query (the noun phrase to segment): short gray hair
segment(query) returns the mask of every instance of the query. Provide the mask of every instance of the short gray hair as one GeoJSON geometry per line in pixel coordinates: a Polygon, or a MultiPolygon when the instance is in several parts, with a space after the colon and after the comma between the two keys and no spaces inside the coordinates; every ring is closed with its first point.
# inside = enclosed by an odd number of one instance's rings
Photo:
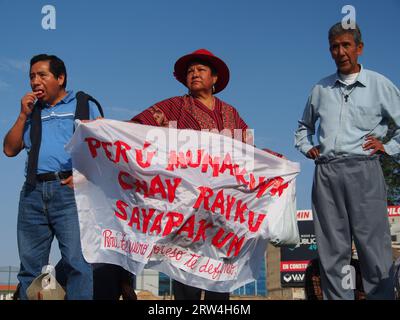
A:
{"type": "Polygon", "coordinates": [[[356,23],[356,27],[355,29],[349,28],[351,29],[344,29],[341,22],[339,22],[332,26],[329,30],[328,37],[329,41],[335,37],[341,35],[345,33],[349,33],[352,34],[356,45],[358,46],[362,42],[362,38],[360,29],[358,25],[356,23]]]}

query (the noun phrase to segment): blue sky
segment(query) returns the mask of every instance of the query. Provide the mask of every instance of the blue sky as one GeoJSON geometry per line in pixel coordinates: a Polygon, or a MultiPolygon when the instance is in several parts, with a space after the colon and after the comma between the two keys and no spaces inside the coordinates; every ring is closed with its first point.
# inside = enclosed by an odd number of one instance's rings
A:
{"type": "MultiPolygon", "coordinates": [[[[56,54],[65,61],[67,68],[69,89],[88,91],[100,101],[108,118],[126,120],[157,101],[173,96],[185,94],[186,89],[172,77],[173,65],[179,57],[200,48],[207,48],[225,61],[231,70],[230,84],[218,96],[238,109],[242,117],[255,132],[256,146],[270,148],[286,155],[289,159],[300,163],[302,171],[297,180],[297,207],[304,210],[311,207],[310,196],[314,164],[295,150],[293,134],[312,86],[321,78],[336,71],[328,50],[327,33],[329,27],[343,18],[342,7],[348,4],[355,6],[357,22],[361,28],[365,44],[364,53],[360,60],[366,68],[382,73],[398,86],[400,85],[400,43],[398,39],[400,28],[400,0],[372,1],[327,1],[211,0],[91,1],[87,0],[43,1],[0,0],[0,135],[2,139],[15,121],[20,109],[20,99],[30,89],[28,78],[28,61],[34,55],[40,53],[56,54]],[[43,30],[41,7],[51,3],[56,9],[56,30],[43,30]]],[[[23,172],[26,153],[22,152],[15,158],[7,158],[1,152],[0,161],[2,184],[0,191],[0,266],[19,265],[16,240],[16,225],[19,193],[24,179],[23,172]]],[[[52,253],[52,262],[58,258],[58,253],[52,253]]]]}

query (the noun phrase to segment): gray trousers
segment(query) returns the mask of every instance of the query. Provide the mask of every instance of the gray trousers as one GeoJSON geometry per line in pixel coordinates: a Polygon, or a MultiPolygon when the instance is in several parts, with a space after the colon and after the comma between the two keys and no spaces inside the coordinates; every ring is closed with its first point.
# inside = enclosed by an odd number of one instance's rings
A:
{"type": "Polygon", "coordinates": [[[356,247],[360,264],[364,290],[368,299],[394,299],[393,278],[393,266],[390,231],[388,220],[386,186],[378,157],[355,156],[325,160],[316,160],[316,165],[313,184],[312,197],[315,230],[320,261],[321,282],[324,299],[354,299],[354,291],[347,285],[346,276],[351,257],[352,238],[356,247]]]}

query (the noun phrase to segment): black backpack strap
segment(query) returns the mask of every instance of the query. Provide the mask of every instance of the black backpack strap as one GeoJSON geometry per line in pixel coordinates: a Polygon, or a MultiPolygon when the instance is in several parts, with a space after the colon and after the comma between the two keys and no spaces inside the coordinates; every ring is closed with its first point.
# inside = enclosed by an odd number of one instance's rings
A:
{"type": "Polygon", "coordinates": [[[75,114],[75,119],[84,120],[89,120],[90,116],[89,115],[90,108],[89,110],[89,101],[91,101],[95,103],[102,117],[104,117],[104,114],[101,106],[99,102],[91,96],[82,91],[80,91],[76,93],[77,104],[75,114]]]}
{"type": "MultiPolygon", "coordinates": [[[[34,187],[36,184],[36,179],[38,160],[39,153],[41,142],[42,134],[42,130],[41,111],[43,107],[42,103],[39,101],[37,101],[34,106],[33,111],[31,115],[31,125],[30,132],[31,148],[29,152],[28,158],[27,173],[26,182],[34,187]]],[[[88,120],[90,115],[89,111],[89,101],[93,101],[97,106],[102,117],[104,117],[103,111],[101,106],[99,102],[89,95],[79,90],[76,95],[77,102],[74,119],[83,120],[88,120]]]]}
{"type": "Polygon", "coordinates": [[[37,101],[34,106],[33,111],[31,117],[31,123],[30,134],[31,146],[28,157],[27,174],[26,181],[28,185],[35,186],[36,184],[36,177],[38,161],[39,152],[41,143],[42,131],[41,112],[42,106],[41,102],[37,101]]]}

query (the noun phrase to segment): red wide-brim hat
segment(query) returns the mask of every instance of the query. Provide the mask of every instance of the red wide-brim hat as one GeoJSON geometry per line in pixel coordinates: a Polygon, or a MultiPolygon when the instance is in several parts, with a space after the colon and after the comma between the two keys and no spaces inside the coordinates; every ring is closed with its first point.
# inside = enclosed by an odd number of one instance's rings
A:
{"type": "Polygon", "coordinates": [[[213,66],[217,73],[218,77],[217,81],[215,84],[215,93],[222,91],[227,85],[229,81],[229,70],[226,64],[219,58],[209,51],[205,49],[199,49],[189,54],[182,57],[177,60],[174,66],[174,75],[177,80],[186,86],[187,70],[190,63],[195,60],[201,60],[209,63],[213,66]]]}

